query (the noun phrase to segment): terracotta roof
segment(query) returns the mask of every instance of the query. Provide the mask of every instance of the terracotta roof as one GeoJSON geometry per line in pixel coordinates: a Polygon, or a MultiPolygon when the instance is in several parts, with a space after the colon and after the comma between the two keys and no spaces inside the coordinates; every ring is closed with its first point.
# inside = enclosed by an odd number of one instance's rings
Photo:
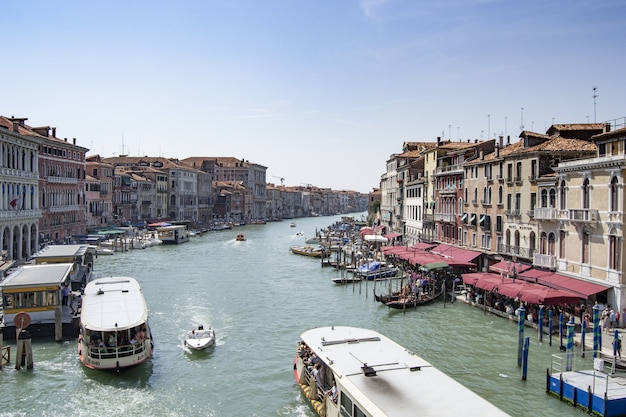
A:
{"type": "Polygon", "coordinates": [[[624,128],[618,129],[613,131],[600,134],[592,136],[592,140],[597,141],[605,140],[617,137],[626,136],[626,127],[624,128]]]}

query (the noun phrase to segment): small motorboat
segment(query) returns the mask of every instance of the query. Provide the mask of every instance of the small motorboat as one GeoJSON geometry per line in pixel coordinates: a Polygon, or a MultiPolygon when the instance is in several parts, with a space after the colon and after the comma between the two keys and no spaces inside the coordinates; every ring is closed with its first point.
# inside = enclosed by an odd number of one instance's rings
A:
{"type": "Polygon", "coordinates": [[[236,235],[236,241],[245,241],[246,239],[244,234],[241,233],[236,235]]]}
{"type": "Polygon", "coordinates": [[[202,350],[212,346],[215,344],[215,333],[213,329],[209,327],[206,331],[201,324],[197,329],[192,330],[187,333],[185,340],[185,345],[191,349],[196,350],[202,350]]]}

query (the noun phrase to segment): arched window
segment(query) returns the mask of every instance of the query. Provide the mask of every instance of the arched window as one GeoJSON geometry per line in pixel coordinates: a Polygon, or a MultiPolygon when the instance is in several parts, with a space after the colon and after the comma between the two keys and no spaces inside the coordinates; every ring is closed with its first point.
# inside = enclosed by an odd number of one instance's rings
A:
{"type": "Polygon", "coordinates": [[[590,260],[590,232],[586,230],[585,229],[582,233],[581,240],[581,263],[585,264],[589,264],[590,260]]]}
{"type": "Polygon", "coordinates": [[[477,197],[477,189],[475,186],[473,196],[473,203],[476,204],[478,200],[477,197]]]}
{"type": "Polygon", "coordinates": [[[534,253],[534,252],[536,248],[536,236],[534,231],[531,231],[529,235],[529,240],[528,245],[529,251],[531,254],[534,253]]]}
{"type": "Polygon", "coordinates": [[[501,186],[499,186],[498,191],[498,204],[503,204],[503,187],[501,186]]]}
{"type": "Polygon", "coordinates": [[[582,185],[582,208],[585,209],[589,209],[590,207],[590,196],[589,183],[589,179],[585,178],[582,185]]]}
{"type": "Polygon", "coordinates": [[[610,211],[618,211],[619,198],[618,193],[618,181],[617,177],[613,177],[610,184],[610,194],[609,196],[610,200],[609,205],[610,203],[610,211]]]}
{"type": "Polygon", "coordinates": [[[488,189],[487,203],[490,204],[492,203],[492,189],[491,185],[488,189]]]}
{"type": "Polygon", "coordinates": [[[564,257],[565,259],[565,249],[566,233],[564,230],[560,230],[559,233],[559,258],[563,259],[564,257]]]}
{"type": "Polygon", "coordinates": [[[555,189],[551,189],[549,193],[549,207],[554,208],[556,208],[556,191],[555,189]]]}
{"type": "Polygon", "coordinates": [[[621,256],[620,253],[620,238],[616,229],[612,228],[609,233],[609,268],[613,270],[620,270],[620,260],[621,256]]]}
{"type": "Polygon", "coordinates": [[[541,201],[540,203],[542,208],[548,207],[548,191],[545,189],[544,188],[541,192],[541,201]]]}
{"type": "Polygon", "coordinates": [[[545,232],[541,232],[540,237],[540,254],[547,254],[547,235],[545,232]]]}
{"type": "Polygon", "coordinates": [[[555,239],[556,237],[554,233],[552,232],[551,231],[548,235],[548,254],[551,255],[555,255],[555,239]]]}
{"type": "Polygon", "coordinates": [[[566,191],[566,184],[564,180],[562,180],[559,187],[560,206],[559,208],[563,210],[567,209],[566,198],[567,200],[566,191]]]}

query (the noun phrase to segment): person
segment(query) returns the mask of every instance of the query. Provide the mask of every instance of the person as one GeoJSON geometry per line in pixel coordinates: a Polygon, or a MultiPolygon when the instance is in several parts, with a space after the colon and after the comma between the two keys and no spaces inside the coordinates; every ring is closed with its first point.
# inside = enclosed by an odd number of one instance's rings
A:
{"type": "Polygon", "coordinates": [[[619,357],[620,360],[621,358],[621,352],[622,346],[621,335],[618,335],[617,344],[616,350],[619,357]]]}
{"type": "Polygon", "coordinates": [[[327,392],[332,401],[336,403],[337,401],[338,395],[338,391],[336,386],[336,382],[333,382],[333,384],[332,388],[328,391],[327,392]]]}
{"type": "Polygon", "coordinates": [[[62,305],[64,306],[69,305],[69,303],[70,289],[68,285],[63,284],[62,287],[62,305]]]}

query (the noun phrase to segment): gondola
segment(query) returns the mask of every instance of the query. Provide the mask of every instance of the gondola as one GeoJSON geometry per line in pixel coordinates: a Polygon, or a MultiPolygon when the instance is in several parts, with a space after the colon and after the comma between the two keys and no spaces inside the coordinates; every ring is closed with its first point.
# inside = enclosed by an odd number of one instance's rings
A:
{"type": "Polygon", "coordinates": [[[415,307],[431,303],[440,297],[444,292],[443,287],[436,289],[436,292],[419,296],[414,294],[405,297],[395,296],[394,300],[394,295],[388,296],[388,301],[382,301],[386,298],[381,297],[381,302],[385,304],[387,307],[395,309],[402,309],[415,308],[415,307]]]}

